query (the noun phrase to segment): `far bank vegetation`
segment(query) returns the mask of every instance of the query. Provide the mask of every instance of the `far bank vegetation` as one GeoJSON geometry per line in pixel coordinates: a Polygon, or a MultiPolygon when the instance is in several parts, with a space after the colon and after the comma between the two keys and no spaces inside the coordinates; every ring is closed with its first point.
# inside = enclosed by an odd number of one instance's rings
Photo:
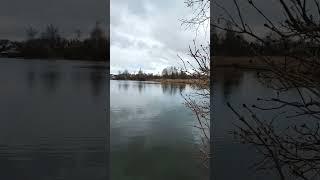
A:
{"type": "Polygon", "coordinates": [[[156,74],[143,72],[141,69],[136,73],[131,73],[127,70],[121,71],[119,71],[117,75],[111,75],[112,79],[117,80],[128,80],[149,81],[156,81],[164,83],[192,83],[197,79],[199,79],[199,74],[195,73],[191,73],[186,71],[182,69],[179,69],[173,66],[169,66],[171,67],[164,68],[161,73],[156,74]]]}

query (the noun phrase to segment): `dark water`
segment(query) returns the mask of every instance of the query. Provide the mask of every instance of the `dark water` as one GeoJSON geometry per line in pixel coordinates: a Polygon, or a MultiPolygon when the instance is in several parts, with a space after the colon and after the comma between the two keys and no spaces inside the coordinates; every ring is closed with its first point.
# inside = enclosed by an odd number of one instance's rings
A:
{"type": "MultiPolygon", "coordinates": [[[[106,93],[106,73],[103,64],[92,64],[83,62],[67,61],[50,62],[43,60],[26,60],[0,59],[0,118],[1,122],[0,131],[0,179],[18,180],[69,179],[67,180],[107,179],[106,166],[107,117],[105,110],[107,100],[106,93]]],[[[142,179],[168,180],[172,179],[183,180],[205,179],[207,172],[199,163],[198,159],[199,131],[193,127],[196,123],[189,109],[184,106],[180,92],[187,93],[193,90],[188,86],[166,85],[149,82],[125,81],[111,81],[110,93],[111,101],[111,179],[131,180],[142,179]]],[[[234,124],[238,123],[237,119],[226,106],[226,102],[231,102],[236,108],[241,109],[242,103],[255,104],[257,97],[268,97],[276,95],[273,91],[267,88],[256,79],[255,72],[247,71],[221,70],[216,73],[214,88],[215,92],[214,117],[214,161],[213,172],[215,179],[244,179],[248,180],[261,179],[278,179],[274,171],[257,172],[250,167],[260,158],[259,154],[251,147],[239,143],[230,132],[235,129],[234,124]]],[[[287,96],[297,96],[291,93],[287,96]]]]}
{"type": "MultiPolygon", "coordinates": [[[[254,104],[264,107],[268,107],[268,104],[257,102],[257,98],[272,98],[276,97],[276,92],[268,87],[257,79],[257,72],[230,68],[223,69],[217,69],[215,74],[214,95],[214,117],[213,121],[215,126],[214,131],[214,164],[212,170],[213,170],[214,178],[218,180],[231,179],[262,180],[279,179],[277,172],[273,170],[257,171],[254,164],[262,160],[262,155],[257,152],[254,146],[239,143],[239,139],[231,132],[237,130],[236,126],[241,126],[241,124],[237,117],[227,106],[227,102],[229,102],[233,105],[235,109],[243,115],[247,115],[242,107],[242,104],[246,104],[250,106],[254,104]]],[[[269,112],[258,111],[257,116],[266,120],[273,118],[277,112],[269,112]]],[[[289,126],[292,121],[288,121],[288,119],[283,119],[279,118],[278,128],[284,128],[289,126]]],[[[283,98],[290,100],[295,100],[298,96],[297,92],[288,91],[283,98]]]]}
{"type": "Polygon", "coordinates": [[[66,179],[70,180],[107,179],[106,168],[106,151],[107,117],[105,109],[106,103],[106,72],[103,64],[94,64],[72,61],[63,61],[27,60],[0,59],[0,122],[0,179],[22,180],[66,179]]]}
{"type": "Polygon", "coordinates": [[[199,151],[198,147],[199,139],[199,131],[192,126],[196,123],[191,111],[183,104],[184,101],[179,92],[187,93],[191,91],[191,87],[184,85],[162,85],[158,83],[133,81],[112,81],[111,82],[111,169],[111,179],[132,180],[189,180],[202,179],[209,172],[205,171],[199,162],[199,151]]]}

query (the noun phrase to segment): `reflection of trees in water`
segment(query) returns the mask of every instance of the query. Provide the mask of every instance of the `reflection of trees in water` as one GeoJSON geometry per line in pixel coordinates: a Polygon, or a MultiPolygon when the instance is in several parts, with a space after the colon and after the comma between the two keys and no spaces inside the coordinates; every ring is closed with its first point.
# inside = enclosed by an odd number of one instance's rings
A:
{"type": "Polygon", "coordinates": [[[186,84],[180,84],[178,85],[179,89],[179,92],[182,93],[186,87],[186,84]]]}
{"type": "Polygon", "coordinates": [[[223,95],[225,99],[228,99],[231,93],[232,93],[232,89],[233,87],[237,87],[240,83],[243,77],[243,71],[235,69],[232,69],[226,68],[222,70],[224,71],[219,71],[216,73],[217,77],[217,79],[223,81],[221,82],[223,90],[223,95]]]}
{"type": "Polygon", "coordinates": [[[138,81],[138,87],[139,93],[143,92],[141,91],[145,89],[145,82],[141,81],[138,81]]]}
{"type": "Polygon", "coordinates": [[[94,96],[98,96],[103,92],[105,92],[104,89],[106,82],[106,75],[105,71],[91,71],[90,74],[90,79],[92,87],[92,92],[94,96]]]}
{"type": "Polygon", "coordinates": [[[129,82],[128,84],[127,82],[123,84],[123,86],[124,90],[128,90],[129,86],[129,82]]]}
{"type": "Polygon", "coordinates": [[[49,70],[45,72],[44,72],[41,77],[42,77],[43,83],[47,89],[47,90],[51,92],[51,91],[55,91],[57,87],[58,82],[61,78],[60,72],[59,72],[55,70],[49,70]]]}
{"type": "Polygon", "coordinates": [[[29,70],[27,73],[26,78],[27,76],[27,81],[29,88],[33,88],[35,83],[35,72],[33,70],[29,70]]]}
{"type": "MultiPolygon", "coordinates": [[[[147,82],[143,81],[132,81],[131,83],[127,81],[119,81],[118,84],[118,88],[119,92],[121,90],[127,91],[131,85],[131,88],[134,88],[134,90],[138,90],[139,92],[140,93],[145,90],[148,85],[149,85],[147,82]]],[[[186,84],[176,84],[165,83],[161,84],[161,86],[164,94],[174,95],[176,94],[184,91],[186,87],[186,84]]],[[[153,87],[156,84],[152,84],[153,87]]]]}
{"type": "Polygon", "coordinates": [[[175,95],[178,93],[179,93],[183,92],[186,87],[186,84],[174,84],[164,83],[162,84],[161,85],[162,89],[164,94],[175,95]]]}
{"type": "Polygon", "coordinates": [[[119,82],[118,85],[118,89],[119,91],[123,89],[125,91],[127,91],[130,85],[129,84],[127,81],[121,81],[123,82],[119,82]]]}

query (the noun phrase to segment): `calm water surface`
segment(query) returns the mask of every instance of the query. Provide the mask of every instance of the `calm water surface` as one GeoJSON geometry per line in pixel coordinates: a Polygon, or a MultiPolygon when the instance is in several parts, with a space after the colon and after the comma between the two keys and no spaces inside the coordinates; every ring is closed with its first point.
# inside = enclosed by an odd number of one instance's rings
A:
{"type": "Polygon", "coordinates": [[[107,179],[106,168],[106,151],[107,117],[105,109],[106,103],[106,68],[104,64],[72,61],[64,61],[28,60],[0,59],[0,122],[0,179],[15,180],[35,180],[54,179],[83,180],[98,180],[107,179]]]}
{"type": "MultiPolygon", "coordinates": [[[[269,88],[258,80],[257,73],[253,71],[239,70],[231,68],[227,68],[223,69],[217,69],[215,74],[214,95],[214,136],[214,162],[213,169],[214,178],[218,180],[232,179],[261,180],[280,179],[277,175],[276,171],[256,171],[254,164],[261,160],[261,154],[257,153],[254,147],[239,143],[239,141],[231,132],[237,130],[235,125],[242,125],[238,119],[227,106],[227,102],[230,102],[238,112],[242,113],[242,115],[247,115],[242,107],[244,103],[250,106],[254,104],[264,107],[268,107],[268,104],[258,103],[256,99],[259,98],[271,98],[276,97],[276,92],[269,88]]],[[[265,120],[269,120],[274,117],[276,112],[261,112],[257,115],[265,120]]],[[[284,128],[294,122],[279,118],[276,123],[278,128],[284,128]]],[[[282,98],[293,101],[298,97],[297,92],[291,92],[291,91],[282,96],[282,98]]]]}
{"type": "MultiPolygon", "coordinates": [[[[105,110],[107,100],[106,91],[106,73],[104,64],[69,61],[19,60],[7,59],[0,59],[0,118],[1,122],[0,131],[0,179],[20,180],[65,179],[71,180],[76,179],[107,179],[106,164],[107,117],[105,110]]],[[[202,168],[198,160],[199,131],[192,126],[197,124],[189,109],[185,107],[180,92],[187,94],[193,90],[189,86],[179,85],[163,85],[152,82],[124,81],[115,81],[111,80],[110,85],[111,109],[110,113],[111,137],[111,179],[146,180],[175,180],[202,179],[208,172],[202,168]]],[[[239,143],[229,132],[235,129],[233,123],[238,123],[236,118],[226,106],[226,102],[231,102],[236,108],[240,108],[243,103],[254,104],[257,97],[269,97],[274,95],[273,91],[260,84],[255,77],[255,72],[245,71],[224,71],[217,72],[215,86],[214,119],[215,133],[214,146],[214,175],[216,179],[277,179],[274,172],[265,173],[257,172],[250,168],[259,157],[254,149],[239,143]]]]}
{"type": "Polygon", "coordinates": [[[199,151],[198,147],[199,139],[199,131],[192,126],[196,123],[191,111],[183,104],[184,101],[180,93],[187,93],[191,91],[191,87],[184,85],[168,85],[151,82],[127,81],[117,81],[111,80],[111,157],[112,179],[137,180],[190,180],[203,179],[207,172],[203,170],[201,165],[198,160],[199,156],[199,151]]]}

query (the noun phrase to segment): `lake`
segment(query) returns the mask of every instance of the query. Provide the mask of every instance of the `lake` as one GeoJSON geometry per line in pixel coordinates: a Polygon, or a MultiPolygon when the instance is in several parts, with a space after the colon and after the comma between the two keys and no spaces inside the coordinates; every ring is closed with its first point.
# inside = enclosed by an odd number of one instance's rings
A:
{"type": "MultiPolygon", "coordinates": [[[[107,88],[106,68],[104,64],[75,61],[22,60],[1,58],[0,63],[0,101],[0,164],[1,170],[0,179],[20,180],[53,179],[83,180],[92,179],[108,179],[106,145],[108,137],[106,106],[108,101],[106,91],[110,88],[110,151],[111,179],[132,180],[150,179],[183,180],[207,179],[208,170],[204,169],[199,161],[200,131],[192,126],[197,124],[195,118],[190,110],[184,104],[184,99],[180,96],[194,91],[189,85],[160,84],[155,82],[127,81],[119,81],[111,80],[107,88]]],[[[215,179],[277,179],[276,172],[257,172],[251,168],[254,162],[260,159],[260,155],[251,147],[240,143],[230,132],[236,129],[234,125],[239,123],[234,115],[225,104],[230,101],[237,109],[241,109],[242,103],[255,104],[257,97],[267,97],[274,96],[275,92],[267,88],[257,80],[255,71],[240,71],[232,69],[217,70],[215,77],[214,92],[214,136],[213,173],[215,179]]],[[[297,96],[293,93],[289,93],[288,98],[297,96]]],[[[272,114],[263,114],[268,118],[272,114]]]]}
{"type": "Polygon", "coordinates": [[[71,61],[21,60],[0,58],[0,118],[1,122],[0,129],[0,179],[22,180],[66,179],[70,180],[107,179],[106,169],[107,162],[106,158],[107,126],[107,115],[105,109],[107,100],[106,91],[106,65],[99,63],[92,63],[77,61],[71,61]]]}
{"type": "MultiPolygon", "coordinates": [[[[236,110],[247,118],[249,114],[242,108],[242,104],[247,104],[249,107],[254,104],[263,107],[272,107],[267,102],[257,102],[257,98],[272,98],[276,97],[276,92],[268,87],[257,79],[257,72],[249,70],[241,70],[233,68],[217,68],[215,72],[214,97],[214,115],[213,119],[214,127],[214,143],[213,168],[212,168],[214,179],[233,179],[260,180],[279,179],[277,172],[272,170],[258,171],[256,169],[255,163],[260,162],[263,156],[257,151],[254,146],[240,143],[239,139],[231,132],[239,129],[235,126],[243,126],[236,116],[227,105],[229,101],[236,110]]],[[[300,118],[298,122],[293,118],[287,119],[280,115],[274,122],[275,128],[276,130],[280,129],[282,130],[288,127],[305,122],[300,118]]],[[[270,111],[256,111],[258,116],[259,117],[265,120],[271,120],[277,113],[281,112],[277,110],[270,111]]],[[[298,93],[294,91],[289,91],[281,95],[281,98],[290,101],[290,102],[297,101],[298,93]]]]}
{"type": "Polygon", "coordinates": [[[134,180],[150,179],[157,180],[186,180],[203,179],[208,173],[201,164],[199,160],[199,139],[200,131],[193,126],[197,123],[190,109],[185,106],[181,94],[187,94],[193,91],[189,85],[160,84],[160,83],[144,81],[121,81],[111,80],[110,86],[110,91],[111,140],[111,179],[134,180]]]}
{"type": "Polygon", "coordinates": [[[0,63],[0,118],[1,122],[0,131],[0,179],[21,180],[65,179],[72,180],[95,180],[110,179],[107,173],[107,139],[111,139],[111,179],[157,179],[178,180],[199,179],[204,176],[207,172],[199,162],[199,130],[193,127],[196,122],[191,112],[183,103],[184,101],[180,93],[187,93],[193,89],[185,85],[163,85],[152,82],[122,81],[111,81],[111,87],[107,87],[107,73],[105,64],[79,61],[49,60],[25,60],[1,58],[0,63]],[[111,105],[110,114],[111,135],[109,138],[108,119],[106,111],[107,101],[107,88],[110,88],[111,105]]]}

